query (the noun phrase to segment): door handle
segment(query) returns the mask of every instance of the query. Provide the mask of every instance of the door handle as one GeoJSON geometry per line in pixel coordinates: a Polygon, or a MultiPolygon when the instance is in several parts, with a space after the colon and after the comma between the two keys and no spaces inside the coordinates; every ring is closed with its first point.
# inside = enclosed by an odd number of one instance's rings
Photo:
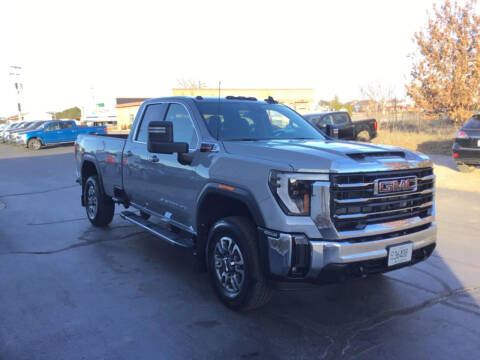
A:
{"type": "Polygon", "coordinates": [[[150,161],[155,163],[159,161],[159,159],[157,155],[153,155],[150,159],[150,161]]]}

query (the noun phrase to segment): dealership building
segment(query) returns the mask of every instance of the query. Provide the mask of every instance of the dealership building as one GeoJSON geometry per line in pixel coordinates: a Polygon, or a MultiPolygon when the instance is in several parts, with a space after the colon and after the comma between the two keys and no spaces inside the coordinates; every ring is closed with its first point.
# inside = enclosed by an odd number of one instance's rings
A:
{"type": "MultiPolygon", "coordinates": [[[[232,96],[237,96],[254,97],[260,100],[266,99],[270,96],[281,103],[286,105],[294,109],[300,113],[307,113],[313,110],[315,99],[313,89],[237,89],[232,88],[228,89],[221,89],[221,97],[232,96]]],[[[138,109],[142,102],[150,98],[116,98],[117,124],[120,129],[124,130],[128,129],[132,125],[138,109]]],[[[190,96],[217,97],[219,94],[219,89],[209,88],[190,89],[186,88],[175,88],[171,90],[173,96],[190,96]]]]}

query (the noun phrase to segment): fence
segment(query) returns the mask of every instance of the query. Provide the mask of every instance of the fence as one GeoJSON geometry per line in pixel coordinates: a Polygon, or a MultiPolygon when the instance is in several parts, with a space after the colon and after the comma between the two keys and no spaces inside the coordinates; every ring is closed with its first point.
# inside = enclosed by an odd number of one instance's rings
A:
{"type": "Polygon", "coordinates": [[[458,127],[447,118],[440,116],[433,118],[427,118],[424,113],[418,112],[386,112],[384,113],[355,113],[351,116],[354,120],[366,118],[375,118],[378,122],[380,130],[395,131],[400,131],[416,133],[437,134],[449,134],[454,133],[458,127]]]}

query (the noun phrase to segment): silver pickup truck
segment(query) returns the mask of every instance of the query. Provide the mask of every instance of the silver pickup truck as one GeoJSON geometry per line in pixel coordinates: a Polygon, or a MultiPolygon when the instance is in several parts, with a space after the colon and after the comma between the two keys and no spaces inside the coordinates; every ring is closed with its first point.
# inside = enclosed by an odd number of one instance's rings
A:
{"type": "Polygon", "coordinates": [[[261,306],[270,299],[274,285],[280,282],[308,282],[322,284],[394,270],[424,260],[434,251],[436,240],[433,166],[427,156],[399,148],[344,141],[328,138],[317,131],[296,112],[270,98],[264,101],[243,97],[209,98],[170,97],[148,100],[140,107],[129,135],[79,135],[75,147],[78,181],[82,187],[81,202],[91,223],[96,226],[107,226],[112,220],[116,203],[123,205],[122,218],[173,244],[190,248],[204,266],[220,299],[229,307],[244,310],[261,306]]]}

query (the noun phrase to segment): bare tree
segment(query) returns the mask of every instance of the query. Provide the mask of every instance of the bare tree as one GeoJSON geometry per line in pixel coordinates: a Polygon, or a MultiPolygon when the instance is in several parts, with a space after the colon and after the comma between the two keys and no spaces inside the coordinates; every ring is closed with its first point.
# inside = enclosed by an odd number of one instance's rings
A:
{"type": "Polygon", "coordinates": [[[178,84],[181,88],[190,89],[195,89],[206,88],[207,86],[205,82],[201,80],[198,80],[190,78],[180,78],[176,80],[178,84]]]}
{"type": "Polygon", "coordinates": [[[362,96],[374,103],[375,108],[370,110],[384,113],[386,109],[387,103],[394,98],[394,91],[393,87],[383,84],[378,81],[376,81],[360,88],[362,96]]]}

